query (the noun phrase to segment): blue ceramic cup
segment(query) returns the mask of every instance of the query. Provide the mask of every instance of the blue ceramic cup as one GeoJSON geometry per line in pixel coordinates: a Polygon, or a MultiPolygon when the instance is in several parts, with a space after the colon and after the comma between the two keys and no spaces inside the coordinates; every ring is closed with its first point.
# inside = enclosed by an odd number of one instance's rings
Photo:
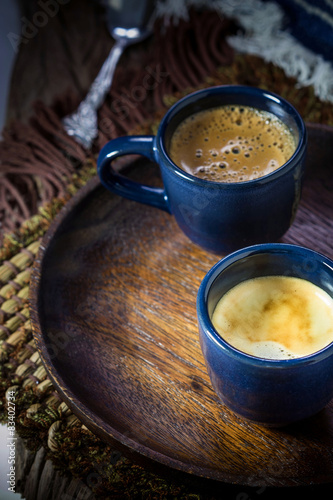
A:
{"type": "Polygon", "coordinates": [[[101,182],[107,189],[124,197],[159,208],[173,214],[179,226],[192,241],[210,252],[221,254],[252,244],[276,241],[287,231],[293,221],[300,198],[307,142],[306,128],[301,117],[294,107],[281,97],[262,89],[244,86],[231,85],[208,88],[191,94],[177,102],[166,114],[161,122],[156,136],[128,136],[117,138],[107,143],[100,152],[97,167],[101,182]],[[254,180],[235,183],[215,182],[198,178],[186,172],[173,163],[169,155],[170,144],[173,133],[178,125],[191,114],[214,107],[233,104],[245,105],[273,113],[286,124],[293,133],[297,147],[291,158],[282,166],[272,173],[254,180]],[[159,164],[164,188],[155,188],[135,182],[115,172],[111,162],[118,157],[127,154],[140,154],[159,164]]]}
{"type": "Polygon", "coordinates": [[[236,251],[218,262],[205,276],[199,288],[197,299],[197,310],[201,347],[213,388],[223,402],[239,416],[269,426],[281,426],[306,418],[318,412],[333,398],[333,343],[318,351],[304,357],[283,359],[265,359],[247,354],[237,349],[224,340],[213,327],[211,317],[218,301],[228,290],[245,280],[262,276],[280,275],[302,278],[320,287],[333,298],[333,261],[315,251],[294,245],[274,243],[252,246],[236,251]]]}

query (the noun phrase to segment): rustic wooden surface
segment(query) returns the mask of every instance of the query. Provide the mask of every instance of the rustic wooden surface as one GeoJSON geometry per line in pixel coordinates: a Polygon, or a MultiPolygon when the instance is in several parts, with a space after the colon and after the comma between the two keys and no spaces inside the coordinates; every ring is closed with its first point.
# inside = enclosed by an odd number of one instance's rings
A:
{"type": "Polygon", "coordinates": [[[16,475],[17,493],[20,493],[25,500],[69,500],[73,499],[86,500],[97,500],[90,489],[81,481],[54,468],[51,460],[48,459],[46,450],[42,446],[36,453],[28,449],[25,442],[21,437],[17,436],[16,445],[16,453],[17,457],[16,466],[16,475]]]}
{"type": "Polygon", "coordinates": [[[55,15],[48,15],[43,10],[37,0],[20,0],[22,27],[22,42],[18,44],[16,60],[12,74],[6,122],[10,124],[12,120],[28,121],[34,114],[34,104],[38,99],[47,105],[53,105],[57,99],[61,99],[66,95],[72,98],[73,106],[77,105],[86,93],[108,54],[114,42],[109,33],[105,23],[104,10],[97,0],[70,0],[63,5],[54,2],[58,7],[55,15]],[[40,12],[45,13],[38,18],[40,12]]]}
{"type": "MultiPolygon", "coordinates": [[[[255,486],[300,486],[333,482],[333,402],[312,418],[285,428],[267,429],[238,418],[220,402],[211,387],[199,346],[195,304],[197,290],[203,276],[218,259],[195,246],[181,233],[172,217],[164,212],[111,195],[95,179],[67,205],[44,239],[37,259],[31,284],[31,312],[34,335],[40,352],[49,373],[62,396],[83,422],[102,438],[118,444],[125,453],[195,475],[230,483],[255,486]]],[[[332,129],[309,125],[310,139],[308,167],[301,206],[293,226],[282,241],[306,245],[333,258],[332,241],[333,218],[332,195],[333,191],[331,161],[333,152],[332,129]]],[[[129,165],[127,174],[138,180],[160,183],[156,167],[144,161],[129,165]]]]}

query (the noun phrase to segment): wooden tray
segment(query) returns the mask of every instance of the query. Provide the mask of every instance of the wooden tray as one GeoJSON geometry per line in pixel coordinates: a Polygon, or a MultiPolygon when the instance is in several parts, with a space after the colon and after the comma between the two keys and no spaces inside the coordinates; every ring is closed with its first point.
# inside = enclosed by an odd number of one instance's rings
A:
{"type": "MultiPolygon", "coordinates": [[[[195,304],[198,287],[206,272],[220,258],[200,250],[182,234],[171,216],[159,210],[111,195],[94,179],[65,207],[44,238],[34,269],[31,285],[31,317],[35,340],[48,373],[62,397],[85,424],[101,437],[117,445],[130,456],[139,457],[202,477],[232,483],[255,486],[284,486],[318,484],[333,481],[333,403],[314,417],[285,428],[267,429],[240,419],[220,403],[211,387],[199,345],[195,304]]],[[[301,206],[295,222],[283,241],[308,246],[333,258],[333,168],[333,133],[331,128],[308,124],[309,144],[308,168],[301,206]]],[[[127,176],[156,185],[160,183],[156,166],[143,160],[127,165],[127,176]]]]}

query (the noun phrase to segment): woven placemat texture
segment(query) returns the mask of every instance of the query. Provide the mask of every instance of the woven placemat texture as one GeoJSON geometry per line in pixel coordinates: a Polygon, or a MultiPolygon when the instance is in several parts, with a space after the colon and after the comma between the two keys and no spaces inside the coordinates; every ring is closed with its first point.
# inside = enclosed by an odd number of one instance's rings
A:
{"type": "MultiPolygon", "coordinates": [[[[188,485],[160,477],[133,463],[94,435],[87,429],[61,400],[48,377],[34,344],[29,317],[29,284],[33,265],[42,237],[57,214],[67,201],[96,174],[96,155],[91,153],[80,160],[80,164],[71,175],[67,175],[66,185],[60,195],[43,204],[36,214],[28,218],[14,231],[5,235],[0,250],[0,400],[2,421],[6,423],[6,393],[14,390],[16,407],[16,429],[28,448],[34,451],[45,448],[47,458],[51,460],[55,467],[80,479],[94,492],[97,498],[155,498],[204,498],[205,494],[188,485]]],[[[301,113],[305,121],[333,125],[333,105],[319,101],[311,87],[299,89],[293,79],[286,77],[282,70],[256,57],[248,55],[236,55],[231,64],[219,67],[212,76],[205,78],[201,84],[164,95],[159,110],[150,118],[137,123],[130,133],[154,133],[165,110],[183,95],[197,88],[229,83],[255,85],[275,91],[290,101],[301,113]]],[[[67,162],[69,156],[62,155],[67,162]]]]}

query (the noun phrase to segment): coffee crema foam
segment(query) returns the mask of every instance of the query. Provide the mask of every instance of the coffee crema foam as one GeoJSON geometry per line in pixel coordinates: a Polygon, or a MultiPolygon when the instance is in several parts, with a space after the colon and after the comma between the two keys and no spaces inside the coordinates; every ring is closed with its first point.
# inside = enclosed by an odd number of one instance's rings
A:
{"type": "Polygon", "coordinates": [[[198,112],[186,118],[176,129],[172,137],[169,154],[173,162],[187,172],[197,177],[216,182],[242,182],[265,176],[282,166],[293,154],[296,148],[294,137],[288,127],[272,113],[246,106],[234,105],[229,105],[209,109],[198,112]]]}
{"type": "Polygon", "coordinates": [[[222,338],[237,349],[253,356],[268,359],[278,359],[299,358],[313,353],[325,347],[333,341],[333,298],[322,289],[304,279],[284,276],[267,276],[247,280],[240,283],[226,293],[219,301],[213,313],[212,320],[213,326],[222,338]]]}

